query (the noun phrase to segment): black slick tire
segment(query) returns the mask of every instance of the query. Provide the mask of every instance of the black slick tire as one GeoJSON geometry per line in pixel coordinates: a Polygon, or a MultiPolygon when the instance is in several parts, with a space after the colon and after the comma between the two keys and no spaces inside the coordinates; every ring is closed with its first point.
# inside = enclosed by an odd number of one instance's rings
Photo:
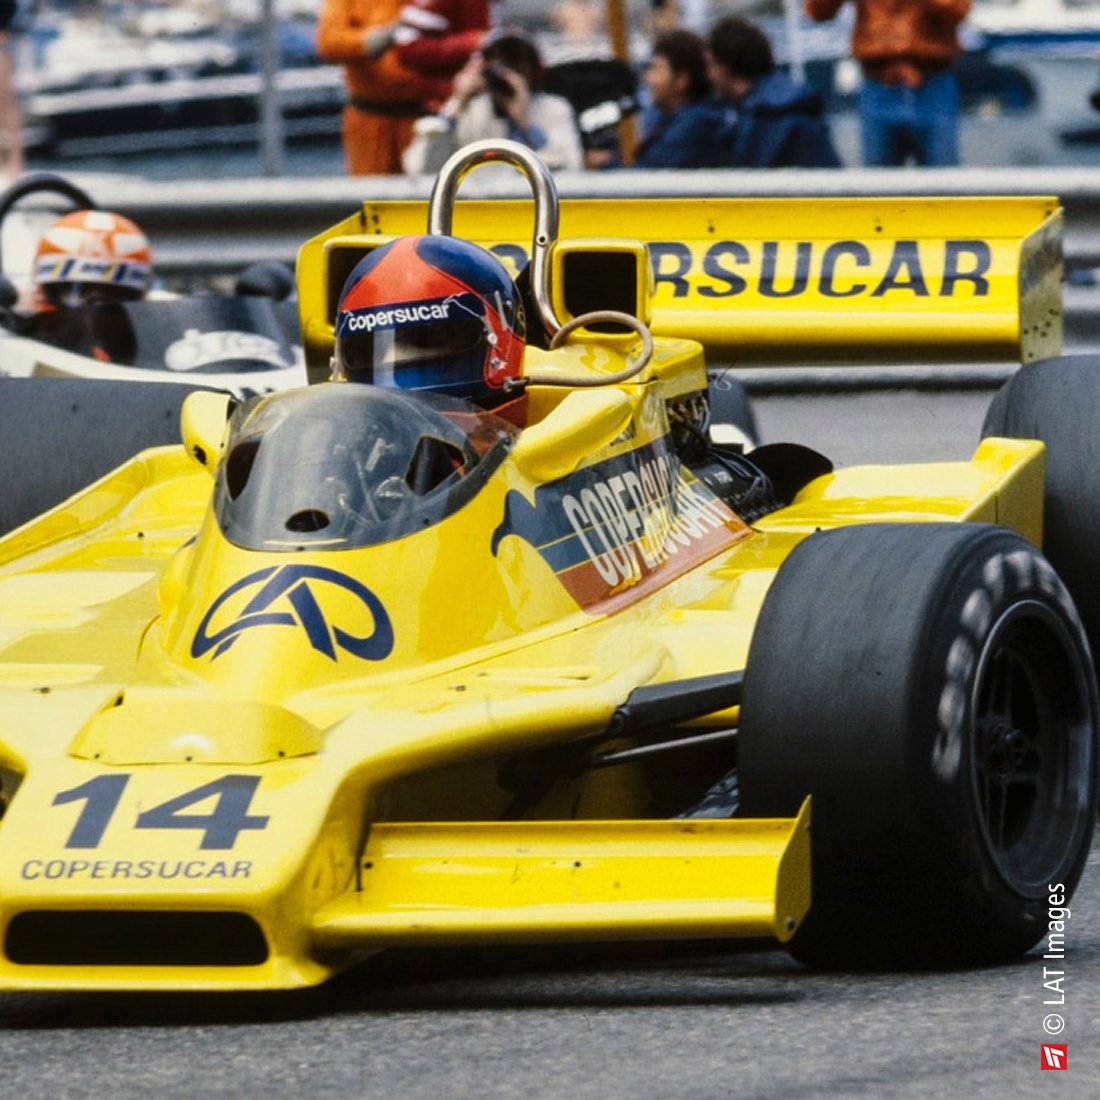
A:
{"type": "Polygon", "coordinates": [[[794,549],[777,574],[757,622],[746,669],[738,748],[744,816],[790,817],[807,794],[813,795],[811,909],[789,946],[795,956],[813,967],[865,969],[979,964],[1007,959],[1031,948],[1045,931],[1050,892],[1071,893],[1083,869],[1092,838],[1097,790],[1097,698],[1087,646],[1073,603],[1051,566],[1031,544],[1012,531],[985,525],[869,524],[812,535],[794,549]]]}
{"type": "Polygon", "coordinates": [[[1100,354],[1052,358],[1025,365],[1000,389],[988,410],[981,435],[1041,440],[1046,446],[1043,550],[1072,594],[1088,634],[1093,653],[1100,654],[1100,585],[1096,581],[1097,559],[1100,552],[1100,354]]]}

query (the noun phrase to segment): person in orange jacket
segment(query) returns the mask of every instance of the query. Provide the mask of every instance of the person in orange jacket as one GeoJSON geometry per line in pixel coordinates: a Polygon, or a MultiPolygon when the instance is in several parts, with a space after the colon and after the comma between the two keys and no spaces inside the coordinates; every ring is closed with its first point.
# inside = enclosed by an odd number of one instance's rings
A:
{"type": "Polygon", "coordinates": [[[348,96],[342,119],[343,146],[350,175],[400,174],[401,154],[411,139],[413,122],[422,111],[418,77],[401,63],[393,44],[402,0],[325,0],[318,21],[316,41],[318,54],[323,60],[344,64],[348,96]]]}
{"type": "MultiPolygon", "coordinates": [[[[945,166],[958,164],[958,89],[954,68],[961,51],[957,29],[969,12],[972,0],[852,0],[857,10],[851,52],[860,63],[864,79],[858,100],[864,165],[872,166],[902,166],[911,156],[918,165],[945,166]]],[[[805,0],[805,11],[815,22],[833,19],[847,0],[805,0]]]]}

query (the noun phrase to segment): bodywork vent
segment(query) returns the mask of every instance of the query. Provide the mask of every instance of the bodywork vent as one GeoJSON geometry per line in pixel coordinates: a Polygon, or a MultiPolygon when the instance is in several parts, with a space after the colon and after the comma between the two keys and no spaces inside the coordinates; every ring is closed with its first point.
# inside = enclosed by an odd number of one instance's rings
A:
{"type": "Polygon", "coordinates": [[[64,911],[38,910],[19,913],[10,922],[4,940],[5,955],[13,964],[53,966],[221,967],[257,966],[267,961],[269,953],[265,937],[254,919],[242,913],[220,912],[110,911],[86,910],[64,911]]]}

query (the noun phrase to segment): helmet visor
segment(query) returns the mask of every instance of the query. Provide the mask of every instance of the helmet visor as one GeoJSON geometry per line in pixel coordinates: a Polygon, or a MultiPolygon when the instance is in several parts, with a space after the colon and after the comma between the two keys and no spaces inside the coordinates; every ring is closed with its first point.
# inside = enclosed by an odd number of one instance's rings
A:
{"type": "Polygon", "coordinates": [[[112,303],[134,301],[142,297],[142,291],[131,286],[93,282],[50,282],[41,285],[43,299],[49,304],[71,308],[103,303],[112,303]]]}
{"type": "Polygon", "coordinates": [[[474,294],[462,294],[438,302],[362,310],[343,314],[338,323],[335,353],[347,380],[403,389],[451,389],[473,380],[481,382],[492,331],[484,314],[484,306],[474,294]]]}

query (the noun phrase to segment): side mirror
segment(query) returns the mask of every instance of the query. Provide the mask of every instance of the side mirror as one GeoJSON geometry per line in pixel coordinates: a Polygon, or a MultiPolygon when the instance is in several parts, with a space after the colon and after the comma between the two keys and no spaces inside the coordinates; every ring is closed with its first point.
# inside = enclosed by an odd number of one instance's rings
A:
{"type": "Polygon", "coordinates": [[[194,391],[186,397],[181,408],[180,420],[182,444],[197,464],[213,474],[225,450],[227,422],[233,406],[233,399],[230,394],[213,391],[194,391]]]}
{"type": "Polygon", "coordinates": [[[512,452],[512,457],[523,472],[533,480],[543,482],[563,477],[573,472],[587,458],[622,434],[631,422],[633,410],[630,398],[620,389],[610,387],[570,392],[554,410],[538,423],[525,429],[520,435],[512,452]]]}

